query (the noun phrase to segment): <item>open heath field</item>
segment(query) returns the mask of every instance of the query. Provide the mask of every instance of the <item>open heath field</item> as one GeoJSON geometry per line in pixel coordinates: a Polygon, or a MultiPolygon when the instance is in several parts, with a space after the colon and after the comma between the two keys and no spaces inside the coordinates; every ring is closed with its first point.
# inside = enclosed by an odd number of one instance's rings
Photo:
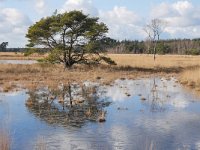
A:
{"type": "MultiPolygon", "coordinates": [[[[93,80],[91,81],[102,79],[101,81],[106,82],[111,82],[119,78],[128,78],[130,79],[142,77],[161,76],[176,76],[182,84],[184,84],[190,87],[195,88],[198,92],[200,89],[200,56],[178,55],[157,55],[154,62],[153,55],[137,54],[107,54],[110,58],[114,60],[117,64],[116,66],[105,65],[93,66],[87,66],[75,65],[72,69],[68,70],[64,70],[62,65],[35,64],[24,65],[16,64],[0,64],[0,83],[4,85],[4,89],[6,90],[10,88],[10,84],[13,83],[12,81],[19,83],[28,83],[29,87],[31,84],[38,85],[38,83],[49,84],[53,85],[58,83],[62,81],[72,81],[81,82],[87,80],[93,80]]],[[[25,57],[23,53],[6,53],[2,52],[0,55],[1,60],[5,59],[6,60],[12,59],[21,60],[36,60],[42,58],[48,55],[40,55],[36,54],[26,57],[25,57]]]]}
{"type": "Polygon", "coordinates": [[[159,71],[165,70],[165,74],[169,74],[172,72],[177,72],[177,77],[180,81],[181,83],[190,86],[188,87],[196,88],[196,90],[200,91],[200,56],[180,55],[157,55],[155,62],[153,59],[153,55],[138,54],[109,54],[110,57],[115,61],[116,61],[119,66],[130,66],[134,68],[144,68],[149,69],[153,68],[158,71],[161,70],[159,71]]]}
{"type": "Polygon", "coordinates": [[[181,55],[158,55],[157,54],[156,59],[154,62],[153,55],[137,54],[109,54],[108,56],[112,58],[113,60],[117,62],[118,65],[123,66],[127,66],[143,68],[152,68],[156,67],[165,68],[175,68],[179,67],[184,68],[198,66],[200,66],[200,56],[181,55]]]}
{"type": "MultiPolygon", "coordinates": [[[[106,54],[115,61],[118,65],[119,66],[128,66],[141,68],[145,68],[164,67],[166,68],[181,67],[200,66],[200,56],[182,55],[157,55],[156,57],[156,61],[153,60],[153,55],[145,54],[106,54]]],[[[43,55],[35,54],[33,54],[29,56],[24,56],[24,53],[16,52],[18,53],[12,52],[0,52],[0,60],[27,60],[27,59],[31,60],[35,60],[43,58],[47,56],[47,54],[43,55]]]]}

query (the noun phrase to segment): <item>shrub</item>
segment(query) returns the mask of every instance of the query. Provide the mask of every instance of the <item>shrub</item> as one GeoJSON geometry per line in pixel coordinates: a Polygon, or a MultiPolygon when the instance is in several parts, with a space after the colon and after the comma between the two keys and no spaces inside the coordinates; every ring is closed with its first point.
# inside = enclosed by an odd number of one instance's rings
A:
{"type": "Polygon", "coordinates": [[[186,53],[188,55],[200,55],[200,50],[198,49],[189,49],[191,50],[187,50],[186,53]]]}

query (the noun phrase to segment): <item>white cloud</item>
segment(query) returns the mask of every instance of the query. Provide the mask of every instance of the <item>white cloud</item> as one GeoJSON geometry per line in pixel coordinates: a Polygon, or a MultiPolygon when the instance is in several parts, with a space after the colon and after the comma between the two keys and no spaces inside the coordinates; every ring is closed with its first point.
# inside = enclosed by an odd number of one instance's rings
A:
{"type": "Polygon", "coordinates": [[[134,12],[129,10],[125,7],[120,7],[116,6],[110,11],[100,11],[99,16],[100,16],[100,20],[104,22],[108,25],[109,29],[109,33],[108,35],[112,37],[120,40],[129,39],[140,39],[144,37],[144,34],[142,28],[142,21],[140,17],[135,13],[134,12]]]}
{"type": "Polygon", "coordinates": [[[183,38],[187,37],[192,38],[199,37],[200,35],[200,33],[197,32],[200,27],[200,18],[199,13],[200,15],[200,10],[198,6],[194,6],[193,4],[188,1],[178,1],[172,4],[164,2],[155,7],[151,12],[151,18],[159,18],[167,22],[167,26],[165,30],[165,32],[169,33],[170,34],[172,38],[183,38]]]}
{"type": "Polygon", "coordinates": [[[45,0],[35,0],[35,7],[37,12],[42,14],[43,12],[44,14],[45,8],[45,0]]]}
{"type": "Polygon", "coordinates": [[[92,5],[92,0],[67,0],[62,8],[60,12],[68,11],[73,10],[81,10],[85,13],[94,16],[98,16],[102,22],[103,22],[108,26],[109,30],[108,36],[119,40],[130,39],[145,39],[146,35],[143,30],[145,23],[150,19],[156,18],[160,18],[167,22],[167,25],[163,34],[165,36],[169,36],[166,38],[192,38],[199,37],[200,33],[197,32],[200,27],[200,19],[199,15],[200,11],[197,6],[193,6],[193,4],[186,0],[184,1],[179,1],[172,3],[163,2],[160,4],[154,7],[150,13],[150,16],[145,19],[138,14],[130,10],[125,7],[119,6],[115,6],[112,10],[106,11],[99,10],[92,5]]]}
{"type": "Polygon", "coordinates": [[[187,1],[179,1],[177,2],[173,4],[172,3],[172,8],[179,12],[179,14],[184,15],[186,14],[187,16],[188,12],[191,12],[193,8],[192,4],[187,1]]]}
{"type": "Polygon", "coordinates": [[[82,13],[89,14],[92,16],[97,16],[98,14],[98,12],[97,7],[96,9],[92,3],[92,0],[67,0],[61,9],[60,12],[62,12],[62,13],[66,11],[79,10],[84,12],[82,13]]]}
{"type": "Polygon", "coordinates": [[[18,10],[13,8],[4,8],[0,10],[0,22],[1,20],[0,29],[0,40],[1,42],[6,41],[10,42],[9,43],[9,47],[12,47],[16,45],[25,45],[26,42],[25,35],[27,31],[28,26],[32,23],[31,22],[29,18],[18,10]]]}

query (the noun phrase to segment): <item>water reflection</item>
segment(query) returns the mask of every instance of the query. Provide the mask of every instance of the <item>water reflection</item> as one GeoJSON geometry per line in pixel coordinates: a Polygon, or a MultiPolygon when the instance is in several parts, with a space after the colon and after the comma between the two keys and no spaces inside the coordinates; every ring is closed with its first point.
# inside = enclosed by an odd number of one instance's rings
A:
{"type": "Polygon", "coordinates": [[[157,79],[153,78],[153,83],[151,91],[150,100],[151,104],[150,109],[152,112],[161,111],[159,112],[164,111],[165,111],[164,102],[166,99],[167,98],[162,97],[162,99],[159,98],[159,92],[157,88],[158,88],[158,85],[156,84],[156,80],[157,79]]]}
{"type": "Polygon", "coordinates": [[[9,128],[12,134],[13,144],[11,149],[30,150],[35,148],[36,143],[45,143],[47,148],[52,150],[75,149],[103,149],[107,150],[118,149],[125,149],[130,150],[135,149],[139,150],[150,149],[191,149],[198,150],[200,147],[200,108],[200,98],[193,95],[184,90],[176,81],[173,77],[169,79],[163,78],[155,78],[150,79],[130,80],[117,80],[110,86],[87,82],[82,85],[73,83],[60,85],[57,89],[43,88],[35,90],[29,90],[25,95],[24,91],[14,94],[4,93],[0,93],[0,99],[3,99],[0,103],[0,119],[3,120],[8,113],[11,119],[9,128]],[[106,123],[97,123],[98,118],[106,111],[106,123]],[[42,137],[43,142],[38,142],[38,137],[42,137]]]}
{"type": "Polygon", "coordinates": [[[99,96],[97,94],[97,87],[95,86],[88,86],[88,87],[84,85],[81,86],[76,84],[70,84],[70,83],[66,85],[63,84],[59,86],[57,90],[53,90],[48,88],[39,89],[37,90],[33,90],[28,92],[29,96],[30,96],[26,102],[26,105],[30,112],[34,113],[35,115],[43,120],[44,120],[50,124],[59,124],[63,126],[67,126],[67,125],[80,127],[81,126],[88,120],[93,121],[105,121],[105,113],[104,107],[108,106],[110,103],[105,100],[106,99],[99,100],[99,96]]]}
{"type": "Polygon", "coordinates": [[[120,103],[125,102],[132,99],[134,100],[136,99],[140,99],[142,104],[150,111],[153,112],[160,112],[165,111],[171,108],[175,108],[182,109],[186,108],[192,100],[190,95],[184,91],[183,90],[179,84],[177,84],[176,79],[173,78],[169,79],[151,78],[153,79],[130,80],[117,80],[114,84],[113,86],[105,87],[104,86],[106,92],[107,90],[106,96],[113,100],[115,102],[120,103]]]}

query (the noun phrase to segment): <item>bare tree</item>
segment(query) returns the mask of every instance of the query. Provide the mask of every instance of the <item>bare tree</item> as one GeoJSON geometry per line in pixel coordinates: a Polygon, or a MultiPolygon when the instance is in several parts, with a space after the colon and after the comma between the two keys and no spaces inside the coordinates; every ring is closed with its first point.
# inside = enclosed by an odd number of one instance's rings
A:
{"type": "Polygon", "coordinates": [[[150,20],[152,21],[144,27],[144,31],[146,32],[148,36],[148,40],[150,40],[153,45],[153,49],[154,59],[155,61],[156,50],[157,44],[160,39],[160,36],[163,31],[164,27],[164,22],[162,20],[158,19],[152,19],[154,20],[150,20]]]}

